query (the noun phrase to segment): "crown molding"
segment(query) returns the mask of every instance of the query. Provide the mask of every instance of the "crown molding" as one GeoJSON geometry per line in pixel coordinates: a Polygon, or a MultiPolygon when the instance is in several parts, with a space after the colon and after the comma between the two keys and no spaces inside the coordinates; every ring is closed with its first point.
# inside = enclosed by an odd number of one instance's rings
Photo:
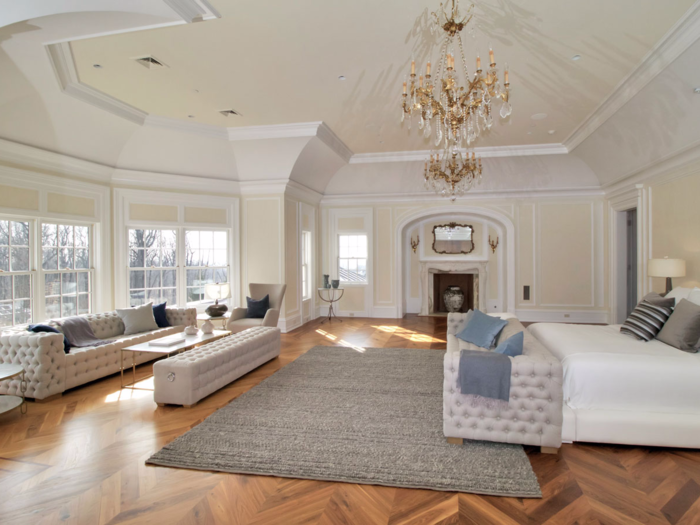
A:
{"type": "Polygon", "coordinates": [[[321,122],[308,122],[306,123],[278,124],[274,125],[250,126],[227,128],[229,141],[236,141],[257,140],[283,138],[298,137],[313,137],[317,135],[318,129],[323,123],[321,122]]]}
{"type": "Polygon", "coordinates": [[[321,122],[317,130],[317,137],[348,164],[350,161],[354,154],[336,134],[323,122],[321,122]]]}
{"type": "Polygon", "coordinates": [[[221,18],[220,13],[206,0],[162,0],[172,9],[187,23],[199,22],[217,18],[221,18]]]}
{"type": "MultiPolygon", "coordinates": [[[[482,158],[511,157],[523,156],[554,155],[566,154],[569,152],[563,144],[535,144],[533,145],[507,146],[489,147],[479,147],[471,148],[476,154],[482,158]]],[[[409,151],[378,153],[374,153],[354,154],[350,160],[350,164],[376,163],[391,162],[425,162],[434,151],[428,150],[418,150],[416,151],[409,151]]],[[[464,153],[468,150],[463,148],[460,150],[464,153]]]]}
{"type": "Polygon", "coordinates": [[[449,199],[440,197],[433,192],[408,193],[366,194],[324,195],[320,202],[321,206],[361,205],[382,203],[427,202],[431,201],[445,204],[447,206],[464,202],[485,200],[510,199],[593,197],[601,197],[606,195],[601,187],[574,187],[569,189],[515,190],[471,190],[465,195],[458,198],[453,204],[449,199]]]}
{"type": "Polygon", "coordinates": [[[112,185],[123,185],[141,188],[162,188],[182,190],[199,191],[206,193],[229,194],[236,195],[240,194],[240,187],[238,181],[205,177],[148,172],[118,168],[113,171],[111,181],[112,185]]]}
{"type": "Polygon", "coordinates": [[[700,0],[696,1],[684,15],[664,36],[644,58],[639,66],[621,81],[615,89],[571,134],[563,143],[571,152],[618,111],[660,73],[674,61],[700,37],[700,0]]]}
{"type": "Polygon", "coordinates": [[[285,194],[313,205],[318,205],[324,195],[304,185],[290,179],[287,184],[285,194]]]}
{"type": "Polygon", "coordinates": [[[164,128],[203,136],[223,140],[228,140],[227,129],[217,126],[192,122],[188,122],[181,120],[171,118],[152,115],[147,115],[144,122],[144,126],[164,128]]]}

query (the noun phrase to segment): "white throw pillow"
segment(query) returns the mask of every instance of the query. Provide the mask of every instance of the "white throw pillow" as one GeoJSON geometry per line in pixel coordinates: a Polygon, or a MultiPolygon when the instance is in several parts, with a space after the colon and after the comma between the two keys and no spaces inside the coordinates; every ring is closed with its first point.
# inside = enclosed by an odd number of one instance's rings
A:
{"type": "Polygon", "coordinates": [[[124,335],[128,335],[156,330],[159,328],[155,320],[153,313],[153,302],[141,306],[125,309],[116,309],[117,313],[124,323],[125,327],[124,335]]]}
{"type": "Polygon", "coordinates": [[[667,294],[664,298],[674,298],[676,306],[683,299],[688,299],[689,295],[694,290],[690,288],[677,287],[672,289],[672,291],[667,294]]]}
{"type": "Polygon", "coordinates": [[[700,288],[695,287],[690,293],[687,300],[697,305],[700,305],[700,288]]]}

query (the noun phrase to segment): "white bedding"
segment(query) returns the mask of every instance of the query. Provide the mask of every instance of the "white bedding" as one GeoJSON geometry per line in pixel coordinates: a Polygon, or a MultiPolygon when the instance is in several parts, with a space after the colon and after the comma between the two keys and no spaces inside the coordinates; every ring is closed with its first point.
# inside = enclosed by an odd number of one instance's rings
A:
{"type": "Polygon", "coordinates": [[[540,323],[529,326],[528,330],[547,347],[549,351],[561,360],[564,372],[564,400],[571,408],[585,410],[626,410],[638,412],[650,412],[700,414],[700,355],[681,351],[656,340],[641,342],[619,332],[620,325],[601,326],[540,323]]]}

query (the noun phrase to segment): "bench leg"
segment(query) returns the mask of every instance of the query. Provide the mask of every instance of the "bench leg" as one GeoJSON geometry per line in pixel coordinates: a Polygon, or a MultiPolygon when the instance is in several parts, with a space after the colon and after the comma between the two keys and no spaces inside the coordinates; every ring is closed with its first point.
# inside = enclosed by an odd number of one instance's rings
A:
{"type": "Polygon", "coordinates": [[[558,454],[559,450],[559,448],[547,447],[541,447],[541,453],[546,454],[558,454]]]}
{"type": "Polygon", "coordinates": [[[447,442],[450,444],[458,445],[462,445],[463,443],[463,438],[461,438],[447,437],[447,442]]]}

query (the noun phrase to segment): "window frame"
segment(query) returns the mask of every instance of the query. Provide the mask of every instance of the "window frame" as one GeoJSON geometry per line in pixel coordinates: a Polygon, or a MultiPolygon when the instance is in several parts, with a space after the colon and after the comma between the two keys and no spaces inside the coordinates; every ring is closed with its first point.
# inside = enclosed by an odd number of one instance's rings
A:
{"type": "MultiPolygon", "coordinates": [[[[128,226],[126,233],[126,295],[127,305],[131,308],[131,275],[133,271],[143,268],[144,274],[144,288],[133,288],[136,290],[143,290],[144,294],[144,304],[149,303],[148,290],[160,290],[160,297],[158,301],[163,301],[163,290],[175,289],[176,304],[179,305],[181,299],[179,295],[178,284],[181,278],[179,267],[179,233],[177,227],[165,226],[128,226]],[[130,234],[131,230],[171,231],[175,232],[175,266],[146,266],[146,246],[143,247],[144,257],[144,266],[130,266],[130,255],[131,251],[130,240],[130,234]],[[160,286],[152,288],[147,287],[148,282],[147,271],[160,270],[160,286]],[[163,271],[175,271],[176,287],[163,287],[163,271]]],[[[158,246],[159,254],[162,260],[162,247],[161,243],[162,237],[162,233],[158,240],[158,246]]],[[[137,251],[142,249],[138,246],[137,251]]]]}
{"type": "MultiPolygon", "coordinates": [[[[215,301],[206,299],[192,303],[187,302],[187,289],[190,288],[187,284],[187,270],[205,270],[212,269],[215,273],[217,269],[225,269],[227,278],[226,284],[229,284],[232,297],[234,288],[231,279],[231,270],[232,270],[230,245],[232,238],[229,228],[203,227],[198,227],[182,226],[183,257],[184,287],[184,294],[185,298],[184,307],[189,308],[194,307],[200,312],[206,309],[206,307],[215,303],[215,301]],[[226,266],[213,265],[197,266],[187,266],[186,261],[186,242],[187,232],[222,232],[226,234],[226,266]]],[[[231,298],[218,301],[220,303],[230,305],[231,298]]]]}
{"type": "Polygon", "coordinates": [[[313,258],[312,253],[312,232],[307,230],[302,230],[301,268],[302,270],[302,301],[306,301],[311,299],[313,295],[312,287],[313,283],[312,276],[312,262],[313,258]]]}
{"type": "Polygon", "coordinates": [[[340,282],[340,286],[344,287],[349,286],[370,286],[370,236],[367,231],[354,231],[344,230],[336,232],[335,247],[336,258],[335,265],[335,275],[340,282]],[[365,237],[367,257],[340,257],[340,238],[343,236],[361,236],[365,237]],[[343,281],[340,277],[340,263],[341,259],[348,260],[365,260],[366,276],[363,281],[343,281]]]}
{"type": "MultiPolygon", "coordinates": [[[[0,326],[0,330],[20,326],[34,322],[36,318],[36,295],[35,291],[37,278],[33,269],[33,253],[36,248],[32,246],[34,225],[31,219],[10,215],[1,215],[0,220],[4,222],[8,221],[8,244],[6,245],[8,249],[8,270],[0,270],[0,276],[5,277],[10,277],[10,299],[2,300],[0,305],[9,304],[11,307],[11,324],[0,326]],[[27,270],[12,270],[12,247],[15,246],[12,242],[12,231],[11,222],[23,223],[27,223],[28,233],[28,259],[27,270]],[[16,281],[16,277],[29,276],[29,297],[15,298],[16,281]],[[18,301],[25,301],[29,299],[29,318],[28,322],[16,322],[17,311],[15,306],[18,301]]],[[[26,245],[16,245],[24,248],[26,245]]]]}

